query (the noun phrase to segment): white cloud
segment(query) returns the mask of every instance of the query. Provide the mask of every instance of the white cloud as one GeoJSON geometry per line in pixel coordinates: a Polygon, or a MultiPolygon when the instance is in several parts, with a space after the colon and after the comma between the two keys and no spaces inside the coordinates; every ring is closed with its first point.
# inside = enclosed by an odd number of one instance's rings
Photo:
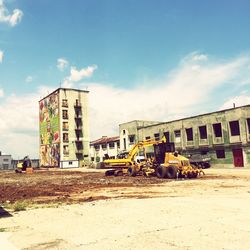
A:
{"type": "Polygon", "coordinates": [[[86,67],[88,68],[84,68],[78,71],[75,67],[71,67],[70,76],[70,78],[69,79],[74,82],[77,82],[83,79],[83,78],[87,78],[92,76],[94,72],[97,68],[96,64],[91,66],[86,67]]]}
{"type": "Polygon", "coordinates": [[[0,90],[0,98],[4,96],[4,91],[1,87],[0,90]]]}
{"type": "Polygon", "coordinates": [[[33,77],[31,76],[27,76],[25,80],[26,83],[29,83],[33,81],[33,77]]]}
{"type": "Polygon", "coordinates": [[[63,58],[59,58],[58,60],[57,58],[57,67],[60,71],[64,71],[65,69],[66,68],[67,68],[69,64],[67,60],[63,58]]]}
{"type": "MultiPolygon", "coordinates": [[[[218,96],[223,97],[223,92],[218,93],[217,89],[223,87],[228,88],[229,82],[237,83],[239,76],[241,79],[242,72],[246,72],[246,66],[250,61],[250,56],[236,58],[223,63],[219,63],[215,61],[210,61],[206,64],[198,65],[197,62],[193,63],[192,57],[180,65],[177,69],[172,71],[163,79],[156,81],[152,80],[147,86],[137,87],[128,89],[116,88],[111,85],[107,86],[100,84],[88,84],[90,92],[90,124],[91,138],[94,139],[104,135],[118,135],[118,124],[136,119],[160,121],[167,121],[199,114],[201,112],[205,112],[216,111],[210,109],[208,103],[219,103],[218,96]]],[[[246,97],[245,99],[235,103],[246,103],[250,101],[246,97]]],[[[245,73],[246,78],[250,76],[250,71],[247,76],[245,73]]]]}
{"type": "Polygon", "coordinates": [[[232,108],[234,107],[234,105],[237,107],[245,105],[250,105],[250,96],[248,96],[242,93],[241,95],[233,97],[226,101],[220,108],[220,110],[232,108]]]}
{"type": "Polygon", "coordinates": [[[70,74],[69,76],[64,79],[62,87],[69,88],[73,87],[75,82],[78,82],[83,79],[91,77],[96,69],[97,69],[97,65],[93,65],[91,66],[87,66],[89,67],[78,70],[74,67],[71,67],[70,74]]]}
{"type": "Polygon", "coordinates": [[[0,102],[0,138],[1,146],[0,150],[12,155],[16,158],[20,158],[28,155],[31,157],[38,157],[39,147],[39,132],[38,134],[39,126],[39,119],[38,115],[39,111],[38,101],[49,93],[53,91],[54,89],[50,87],[42,86],[34,94],[20,95],[15,95],[13,94],[5,98],[4,102],[0,102]]]}
{"type": "Polygon", "coordinates": [[[4,52],[0,50],[0,63],[4,62],[3,61],[4,56],[4,52]]]}
{"type": "Polygon", "coordinates": [[[204,54],[194,54],[192,58],[192,61],[207,61],[208,60],[208,56],[204,54]]]}
{"type": "Polygon", "coordinates": [[[3,0],[0,0],[0,22],[4,23],[8,23],[12,27],[18,24],[21,20],[23,16],[23,12],[19,9],[14,9],[12,14],[9,14],[9,12],[7,8],[5,7],[4,2],[3,0]]]}

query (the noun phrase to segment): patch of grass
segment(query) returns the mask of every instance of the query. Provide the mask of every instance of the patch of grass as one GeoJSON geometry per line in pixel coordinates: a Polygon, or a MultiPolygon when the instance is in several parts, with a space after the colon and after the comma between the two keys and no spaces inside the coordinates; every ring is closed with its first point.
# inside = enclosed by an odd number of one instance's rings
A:
{"type": "Polygon", "coordinates": [[[6,228],[0,228],[0,232],[6,232],[6,228]]]}
{"type": "Polygon", "coordinates": [[[26,209],[28,205],[28,202],[24,201],[18,201],[14,203],[12,208],[15,212],[27,210],[26,209]]]}

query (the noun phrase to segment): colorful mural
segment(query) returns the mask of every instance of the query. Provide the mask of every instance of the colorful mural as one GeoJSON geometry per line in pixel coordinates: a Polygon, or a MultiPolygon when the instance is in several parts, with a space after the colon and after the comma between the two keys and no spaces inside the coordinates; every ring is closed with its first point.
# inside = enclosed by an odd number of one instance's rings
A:
{"type": "Polygon", "coordinates": [[[57,91],[39,102],[39,108],[40,130],[40,161],[42,166],[59,166],[59,154],[60,156],[59,146],[59,95],[57,91]]]}

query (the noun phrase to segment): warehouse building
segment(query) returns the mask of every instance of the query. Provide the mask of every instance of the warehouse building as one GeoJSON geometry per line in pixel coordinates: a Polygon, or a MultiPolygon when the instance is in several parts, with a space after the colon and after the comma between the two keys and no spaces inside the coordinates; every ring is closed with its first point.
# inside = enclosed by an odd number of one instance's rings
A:
{"type": "Polygon", "coordinates": [[[104,136],[103,137],[91,142],[90,145],[90,152],[91,162],[93,162],[95,164],[103,161],[105,157],[105,155],[109,155],[107,156],[112,159],[116,158],[116,157],[120,150],[120,140],[119,136],[114,137],[110,137],[104,136]]]}
{"type": "Polygon", "coordinates": [[[139,141],[150,139],[160,140],[164,136],[166,137],[167,141],[175,143],[175,147],[181,154],[188,155],[196,154],[205,155],[211,158],[211,163],[213,167],[230,167],[228,168],[241,167],[250,168],[250,105],[218,111],[187,118],[161,123],[153,122],[137,121],[133,121],[119,125],[121,149],[130,149],[133,145],[139,141]]]}
{"type": "Polygon", "coordinates": [[[73,89],[59,88],[39,101],[40,152],[40,165],[47,167],[59,167],[64,168],[79,167],[89,162],[89,130],[88,107],[88,91],[73,89]]]}
{"type": "Polygon", "coordinates": [[[12,163],[12,159],[11,155],[2,154],[0,150],[0,171],[3,170],[12,170],[14,167],[12,163]]]}

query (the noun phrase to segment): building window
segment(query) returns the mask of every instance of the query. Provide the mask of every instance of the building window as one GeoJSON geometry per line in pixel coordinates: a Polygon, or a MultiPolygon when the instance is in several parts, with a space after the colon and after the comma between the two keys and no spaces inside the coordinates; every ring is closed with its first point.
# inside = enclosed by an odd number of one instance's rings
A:
{"type": "Polygon", "coordinates": [[[127,134],[126,133],[125,129],[124,131],[123,129],[123,135],[127,134]]]}
{"type": "Polygon", "coordinates": [[[164,132],[164,136],[165,136],[167,142],[170,142],[170,133],[168,132],[164,132]]]}
{"type": "Polygon", "coordinates": [[[230,128],[231,136],[239,136],[240,134],[240,132],[239,121],[231,121],[230,123],[229,121],[230,128]]]}
{"type": "Polygon", "coordinates": [[[205,126],[199,126],[199,129],[200,139],[207,139],[207,127],[205,126]]]}
{"type": "Polygon", "coordinates": [[[64,119],[68,119],[68,111],[66,110],[62,110],[63,114],[62,112],[63,118],[64,119]]]}
{"type": "Polygon", "coordinates": [[[120,148],[120,141],[118,141],[117,144],[117,148],[120,148]]]}
{"type": "Polygon", "coordinates": [[[130,144],[134,144],[135,140],[135,135],[129,135],[129,142],[130,144]]]}
{"type": "Polygon", "coordinates": [[[106,150],[105,149],[107,148],[107,144],[103,144],[101,145],[102,149],[106,150]]]}
{"type": "Polygon", "coordinates": [[[63,142],[68,142],[69,141],[68,134],[69,133],[63,133],[63,142]]]}
{"type": "Polygon", "coordinates": [[[222,137],[222,132],[221,123],[215,123],[217,124],[213,124],[213,128],[215,137],[222,137]]]}
{"type": "Polygon", "coordinates": [[[9,159],[6,158],[2,160],[5,162],[9,162],[9,159]]]}
{"type": "Polygon", "coordinates": [[[100,149],[100,145],[94,145],[95,150],[99,150],[100,149]]]}
{"type": "Polygon", "coordinates": [[[176,130],[175,132],[174,130],[175,137],[175,141],[176,143],[180,143],[181,141],[181,131],[180,130],[176,130]]]}
{"type": "Polygon", "coordinates": [[[67,99],[63,99],[62,102],[62,107],[68,107],[68,100],[67,99]]]}
{"type": "Polygon", "coordinates": [[[75,105],[76,107],[80,107],[81,105],[79,100],[77,98],[76,100],[76,104],[75,105]]]}
{"type": "Polygon", "coordinates": [[[193,129],[191,128],[187,128],[186,131],[187,141],[193,141],[193,129]]]}
{"type": "Polygon", "coordinates": [[[150,136],[146,136],[145,139],[146,140],[150,140],[150,136]]]}
{"type": "Polygon", "coordinates": [[[159,133],[155,133],[154,136],[156,141],[160,140],[160,134],[159,133]]]}
{"type": "Polygon", "coordinates": [[[63,122],[63,129],[64,131],[68,131],[69,127],[68,126],[68,122],[63,122]]]}
{"type": "Polygon", "coordinates": [[[63,148],[63,154],[65,155],[69,155],[69,150],[68,145],[64,145],[63,148]]]}
{"type": "Polygon", "coordinates": [[[114,142],[110,142],[109,145],[110,150],[111,149],[115,147],[114,142]]]}
{"type": "Polygon", "coordinates": [[[248,132],[250,135],[250,118],[247,118],[247,120],[248,132]]]}
{"type": "Polygon", "coordinates": [[[225,158],[225,150],[223,149],[218,149],[220,150],[216,150],[216,155],[218,159],[222,159],[225,158]]]}

